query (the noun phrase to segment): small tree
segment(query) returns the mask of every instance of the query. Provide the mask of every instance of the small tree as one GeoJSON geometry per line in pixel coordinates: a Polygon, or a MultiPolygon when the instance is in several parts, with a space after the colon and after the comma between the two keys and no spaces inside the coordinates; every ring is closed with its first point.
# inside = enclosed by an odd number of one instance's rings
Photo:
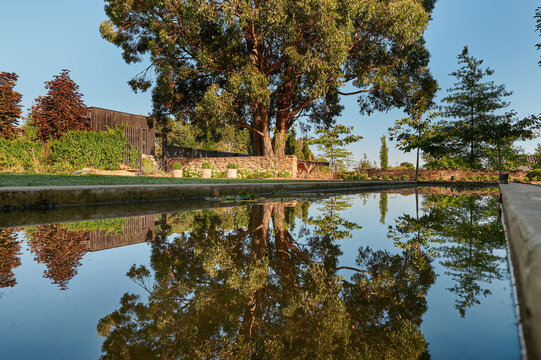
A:
{"type": "Polygon", "coordinates": [[[41,139],[45,141],[51,138],[57,138],[64,133],[70,130],[90,130],[90,123],[87,114],[88,111],[82,99],[82,94],[78,92],[79,86],[69,77],[69,70],[63,69],[59,75],[54,76],[54,79],[45,83],[45,87],[48,91],[47,95],[38,97],[35,101],[35,104],[31,111],[32,123],[37,129],[37,136],[41,139]]]}
{"type": "Polygon", "coordinates": [[[430,139],[429,135],[432,131],[431,121],[435,114],[430,114],[423,122],[422,118],[423,114],[426,109],[426,100],[421,100],[413,109],[409,111],[410,117],[399,119],[394,127],[389,128],[390,136],[391,140],[397,139],[398,148],[403,151],[408,152],[414,149],[417,151],[415,171],[416,169],[415,179],[418,180],[420,150],[427,150],[432,145],[430,139]]]}
{"type": "Polygon", "coordinates": [[[381,139],[380,158],[380,166],[382,170],[387,170],[388,168],[388,148],[386,142],[386,137],[382,135],[381,139]]]}
{"type": "Polygon", "coordinates": [[[297,149],[296,133],[294,128],[291,128],[289,134],[287,134],[285,146],[285,155],[294,155],[297,151],[296,147],[297,149]]]}
{"type": "Polygon", "coordinates": [[[17,121],[19,119],[22,112],[22,107],[20,103],[22,95],[14,90],[18,76],[14,73],[2,72],[0,75],[0,138],[4,138],[6,139],[14,137],[18,134],[17,121]]]}
{"type": "Polygon", "coordinates": [[[512,94],[506,90],[504,85],[497,85],[492,81],[485,81],[485,77],[493,75],[494,71],[488,68],[482,70],[483,61],[469,55],[468,47],[466,45],[461,54],[457,57],[461,66],[457,71],[450,74],[458,79],[453,87],[447,90],[449,94],[442,100],[447,103],[444,109],[444,115],[449,118],[454,118],[455,121],[448,122],[448,137],[447,146],[450,153],[454,153],[457,157],[461,157],[468,162],[470,169],[482,167],[482,162],[485,157],[484,150],[485,145],[484,138],[486,130],[496,118],[495,114],[509,105],[504,99],[512,94]]]}
{"type": "Polygon", "coordinates": [[[319,151],[323,152],[324,156],[330,160],[330,164],[333,175],[337,172],[339,168],[342,168],[345,160],[353,154],[342,147],[351,143],[356,142],[362,139],[362,136],[350,135],[353,128],[352,126],[337,125],[330,129],[317,129],[315,133],[319,135],[319,138],[311,140],[311,143],[317,145],[319,151]],[[342,139],[341,137],[345,135],[342,139]]]}
{"type": "Polygon", "coordinates": [[[535,130],[539,128],[541,124],[541,119],[537,116],[532,116],[519,120],[514,119],[516,114],[513,112],[509,112],[504,115],[494,116],[492,121],[481,128],[484,134],[484,140],[497,151],[499,172],[501,175],[502,169],[502,151],[512,146],[516,140],[527,140],[535,138],[536,135],[535,130]]]}

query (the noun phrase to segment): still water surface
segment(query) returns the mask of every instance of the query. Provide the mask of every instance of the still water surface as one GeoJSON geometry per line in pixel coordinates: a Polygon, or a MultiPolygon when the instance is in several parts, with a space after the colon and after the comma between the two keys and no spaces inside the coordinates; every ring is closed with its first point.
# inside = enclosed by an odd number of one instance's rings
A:
{"type": "Polygon", "coordinates": [[[193,358],[314,359],[520,359],[520,352],[504,232],[498,214],[497,196],[485,195],[410,194],[393,192],[335,196],[314,200],[287,200],[178,213],[35,226],[0,230],[0,359],[91,359],[106,358],[161,359],[193,358]]]}

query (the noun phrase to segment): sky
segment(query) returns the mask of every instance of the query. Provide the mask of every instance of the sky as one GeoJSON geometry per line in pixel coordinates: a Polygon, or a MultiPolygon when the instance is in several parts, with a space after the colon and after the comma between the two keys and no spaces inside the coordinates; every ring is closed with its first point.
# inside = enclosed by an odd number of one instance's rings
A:
{"type": "MultiPolygon", "coordinates": [[[[103,9],[105,2],[96,0],[20,0],[14,1],[0,0],[0,71],[14,72],[20,75],[15,89],[23,95],[23,105],[27,111],[36,97],[46,94],[44,82],[49,81],[63,69],[69,69],[73,80],[79,85],[86,104],[125,112],[146,115],[151,111],[150,93],[134,93],[126,82],[144,69],[144,64],[126,64],[121,57],[121,50],[101,38],[98,29],[100,22],[107,19],[103,9]]],[[[540,34],[535,31],[534,8],[541,6],[540,0],[438,0],[425,36],[431,56],[430,69],[440,88],[438,99],[444,97],[447,89],[452,86],[454,79],[448,75],[459,67],[456,58],[466,44],[472,56],[484,60],[484,64],[496,72],[491,78],[497,84],[505,84],[507,89],[513,92],[509,109],[514,109],[520,117],[541,113],[541,67],[537,64],[541,57],[541,51],[536,51],[535,44],[541,42],[540,34]]],[[[380,138],[395,121],[404,116],[403,111],[397,110],[365,116],[360,115],[355,97],[347,97],[341,100],[345,108],[337,122],[354,126],[354,133],[363,136],[363,140],[348,147],[356,160],[360,160],[365,153],[371,161],[379,161],[380,138]]],[[[394,142],[389,142],[389,164],[393,166],[404,161],[415,162],[414,152],[405,154],[396,148],[394,142]]],[[[540,139],[517,143],[531,154],[540,139]]]]}

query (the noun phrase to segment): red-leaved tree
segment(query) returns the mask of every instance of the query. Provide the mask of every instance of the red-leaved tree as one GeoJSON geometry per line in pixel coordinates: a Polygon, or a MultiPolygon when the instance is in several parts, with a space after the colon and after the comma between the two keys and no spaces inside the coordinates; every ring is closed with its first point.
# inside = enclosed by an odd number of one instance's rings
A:
{"type": "Polygon", "coordinates": [[[13,269],[21,265],[21,259],[18,257],[21,253],[21,244],[17,239],[17,235],[14,229],[0,229],[0,288],[15,286],[17,282],[14,274],[13,269]]]}
{"type": "Polygon", "coordinates": [[[45,83],[45,88],[49,90],[46,96],[41,96],[37,98],[31,112],[32,122],[37,129],[37,136],[41,139],[45,141],[51,138],[58,138],[64,133],[70,130],[90,130],[90,123],[87,114],[88,110],[82,99],[82,95],[79,91],[79,86],[69,77],[69,70],[63,69],[59,75],[54,76],[54,79],[45,83]]]}
{"type": "Polygon", "coordinates": [[[22,95],[14,90],[18,76],[16,73],[2,72],[0,74],[0,138],[4,138],[7,139],[16,136],[19,131],[17,125],[17,121],[20,117],[22,112],[22,106],[20,103],[22,95]]]}
{"type": "Polygon", "coordinates": [[[77,269],[81,264],[81,260],[88,250],[87,244],[89,240],[90,231],[69,231],[65,229],[60,225],[43,225],[37,226],[35,232],[32,233],[28,242],[31,250],[35,257],[34,260],[40,263],[45,264],[47,268],[44,273],[45,277],[50,279],[63,290],[67,289],[67,284],[77,273],[77,269]]]}

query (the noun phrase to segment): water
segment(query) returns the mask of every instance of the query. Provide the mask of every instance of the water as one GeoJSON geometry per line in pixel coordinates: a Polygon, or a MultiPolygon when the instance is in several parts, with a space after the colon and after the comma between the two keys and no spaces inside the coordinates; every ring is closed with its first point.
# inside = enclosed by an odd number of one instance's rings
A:
{"type": "Polygon", "coordinates": [[[505,240],[494,193],[447,196],[444,189],[429,189],[416,196],[405,191],[332,196],[327,198],[274,201],[175,213],[25,227],[0,230],[0,359],[81,359],[114,358],[153,359],[197,358],[312,359],[520,359],[520,352],[505,240]]]}

